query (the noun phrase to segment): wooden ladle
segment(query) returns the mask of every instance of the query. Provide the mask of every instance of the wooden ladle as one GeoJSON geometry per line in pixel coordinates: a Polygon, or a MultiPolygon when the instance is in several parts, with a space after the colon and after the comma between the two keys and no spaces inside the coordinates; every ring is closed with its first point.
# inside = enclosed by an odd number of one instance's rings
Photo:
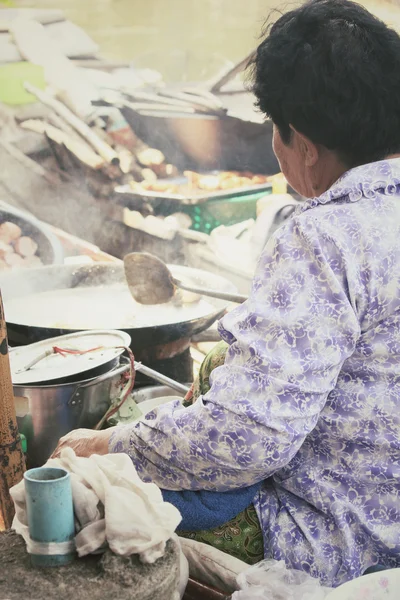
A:
{"type": "Polygon", "coordinates": [[[124,262],[125,276],[131,293],[134,299],[141,304],[150,305],[161,304],[166,303],[172,299],[175,294],[177,288],[182,289],[197,294],[237,303],[241,303],[247,300],[247,296],[205,288],[190,283],[186,283],[174,277],[164,262],[157,257],[149,253],[134,252],[129,254],[124,257],[124,262]]]}

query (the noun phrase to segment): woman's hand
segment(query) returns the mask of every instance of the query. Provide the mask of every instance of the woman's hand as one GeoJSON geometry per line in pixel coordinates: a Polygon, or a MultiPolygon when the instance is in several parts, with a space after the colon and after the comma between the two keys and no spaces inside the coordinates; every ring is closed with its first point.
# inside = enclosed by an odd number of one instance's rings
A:
{"type": "Polygon", "coordinates": [[[77,456],[84,457],[88,457],[93,454],[97,454],[101,455],[108,454],[108,443],[114,428],[113,428],[102,431],[96,431],[88,429],[78,429],[72,431],[60,439],[56,448],[51,457],[52,458],[58,458],[62,450],[67,447],[72,448],[77,456]]]}

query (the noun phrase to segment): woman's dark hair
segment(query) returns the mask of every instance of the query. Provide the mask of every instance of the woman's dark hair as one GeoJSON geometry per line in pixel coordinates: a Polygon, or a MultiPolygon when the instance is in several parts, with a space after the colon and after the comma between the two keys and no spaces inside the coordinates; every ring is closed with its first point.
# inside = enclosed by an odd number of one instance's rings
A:
{"type": "Polygon", "coordinates": [[[284,143],[290,143],[291,135],[290,125],[314,142],[336,152],[347,167],[369,163],[400,151],[400,36],[361,6],[347,0],[313,0],[279,17],[257,49],[253,67],[253,91],[257,99],[257,105],[277,126],[284,143]]]}

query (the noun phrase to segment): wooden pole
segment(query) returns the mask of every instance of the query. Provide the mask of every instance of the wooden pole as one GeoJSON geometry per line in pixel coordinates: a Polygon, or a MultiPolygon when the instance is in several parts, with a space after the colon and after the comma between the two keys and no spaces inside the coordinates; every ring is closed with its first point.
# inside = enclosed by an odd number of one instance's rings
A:
{"type": "Polygon", "coordinates": [[[108,163],[112,164],[119,165],[119,159],[117,154],[110,145],[103,140],[84,122],[78,117],[66,106],[61,102],[28,82],[24,82],[24,86],[26,90],[37,98],[41,102],[49,107],[53,110],[85,140],[97,153],[101,157],[108,163]]]}
{"type": "Polygon", "coordinates": [[[10,528],[14,514],[14,506],[8,490],[22,479],[25,468],[24,458],[17,425],[9,358],[7,333],[2,298],[0,291],[0,511],[6,529],[10,528]]]}

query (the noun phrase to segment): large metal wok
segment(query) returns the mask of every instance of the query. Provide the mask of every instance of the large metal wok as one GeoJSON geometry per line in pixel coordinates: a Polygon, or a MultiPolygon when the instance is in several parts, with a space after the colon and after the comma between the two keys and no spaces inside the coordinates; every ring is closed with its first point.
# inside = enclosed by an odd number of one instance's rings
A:
{"type": "MultiPolygon", "coordinates": [[[[122,264],[98,263],[94,265],[70,265],[50,266],[7,274],[0,277],[0,287],[3,297],[10,346],[19,346],[79,330],[112,328],[127,331],[132,339],[131,347],[138,359],[147,360],[163,356],[156,349],[169,344],[171,356],[180,352],[178,340],[186,339],[206,329],[224,313],[228,302],[204,297],[198,302],[147,307],[137,304],[129,297],[122,264]],[[94,327],[92,312],[101,314],[103,320],[94,327]],[[88,299],[93,310],[88,311],[88,299]],[[88,314],[85,324],[85,309],[88,314]],[[147,309],[146,314],[142,313],[142,309],[147,309]],[[131,306],[133,319],[130,314],[131,306]]],[[[174,265],[169,266],[174,277],[218,290],[236,292],[235,286],[223,277],[196,269],[174,265]]]]}
{"type": "Polygon", "coordinates": [[[261,114],[254,109],[255,98],[252,93],[246,90],[243,83],[226,89],[227,84],[232,83],[237,75],[245,70],[255,55],[255,50],[237,63],[217,75],[210,81],[200,84],[168,87],[158,91],[154,99],[142,90],[128,93],[132,101],[121,99],[117,102],[126,120],[131,123],[135,133],[149,145],[162,151],[168,161],[182,171],[186,169],[199,170],[227,170],[248,171],[270,175],[279,171],[279,166],[272,149],[272,121],[264,121],[261,114]],[[149,101],[144,109],[138,104],[137,99],[149,101]],[[167,99],[171,107],[160,108],[160,101],[165,103],[167,99]],[[191,97],[192,103],[193,112],[190,111],[191,97]]]}

